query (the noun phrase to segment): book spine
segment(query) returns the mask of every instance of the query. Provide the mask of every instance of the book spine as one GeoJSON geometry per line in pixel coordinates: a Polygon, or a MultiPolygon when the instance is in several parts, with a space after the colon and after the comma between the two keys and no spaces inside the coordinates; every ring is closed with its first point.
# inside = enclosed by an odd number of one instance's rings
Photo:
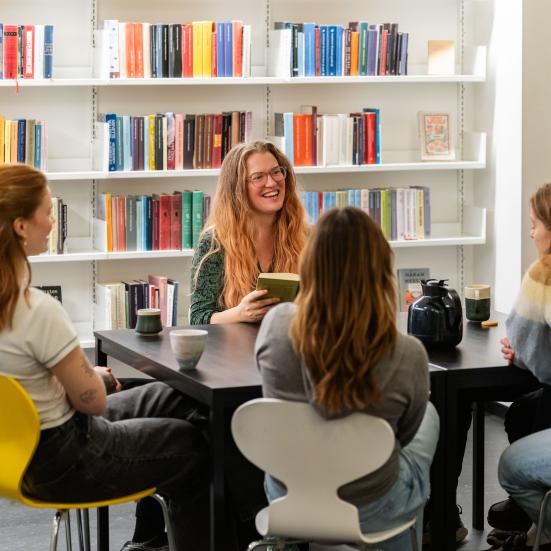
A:
{"type": "Polygon", "coordinates": [[[143,33],[143,27],[142,23],[134,23],[134,48],[135,70],[135,78],[144,78],[144,56],[143,33]]]}
{"type": "Polygon", "coordinates": [[[181,250],[182,246],[182,199],[180,193],[174,193],[171,197],[172,204],[171,213],[170,238],[170,248],[174,250],[181,250]]]}
{"type": "MultiPolygon", "coordinates": [[[[3,71],[4,63],[4,32],[3,23],[0,23],[0,80],[4,78],[4,69],[3,71]]],[[[3,151],[4,150],[0,149],[0,162],[3,162],[3,151]]],[[[3,137],[2,139],[2,145],[3,143],[3,137]]]]}
{"type": "Polygon", "coordinates": [[[35,37],[35,30],[34,25],[25,25],[23,32],[24,59],[23,78],[28,79],[33,79],[35,75],[34,68],[34,59],[35,37]]]}
{"type": "Polygon", "coordinates": [[[3,25],[4,41],[4,79],[17,79],[18,53],[18,30],[16,25],[3,25]]]}
{"type": "Polygon", "coordinates": [[[169,250],[171,247],[171,228],[170,230],[171,219],[172,199],[170,195],[162,194],[159,198],[159,250],[169,250]]]}
{"type": "Polygon", "coordinates": [[[226,22],[225,25],[225,33],[224,31],[225,39],[224,51],[225,59],[225,76],[230,77],[234,76],[233,59],[233,29],[232,22],[226,22]]]}
{"type": "Polygon", "coordinates": [[[181,214],[182,221],[182,249],[191,249],[193,245],[192,236],[192,191],[182,191],[182,216],[181,214]]]}
{"type": "Polygon", "coordinates": [[[217,61],[216,63],[217,67],[217,77],[226,77],[225,66],[225,23],[216,23],[216,45],[217,61]]]}
{"type": "Polygon", "coordinates": [[[204,193],[201,191],[193,191],[192,196],[192,244],[193,248],[197,247],[199,239],[199,236],[203,226],[203,213],[204,193]]]}

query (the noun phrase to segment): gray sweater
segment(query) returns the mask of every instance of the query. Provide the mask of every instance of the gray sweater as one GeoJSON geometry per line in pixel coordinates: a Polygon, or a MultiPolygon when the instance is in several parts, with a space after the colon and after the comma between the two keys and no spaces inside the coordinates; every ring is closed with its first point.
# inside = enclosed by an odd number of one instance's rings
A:
{"type": "MultiPolygon", "coordinates": [[[[344,486],[339,491],[340,497],[358,506],[368,503],[384,495],[398,479],[400,449],[412,440],[422,420],[429,397],[429,376],[427,355],[421,343],[412,337],[399,334],[395,348],[373,370],[381,389],[381,399],[365,408],[365,413],[383,418],[389,422],[396,434],[396,444],[390,459],[377,471],[344,486]]],[[[261,373],[264,396],[293,401],[312,402],[312,382],[304,362],[295,354],[289,334],[290,324],[296,308],[296,304],[284,303],[273,308],[263,320],[256,340],[255,353],[257,364],[261,373]]]]}

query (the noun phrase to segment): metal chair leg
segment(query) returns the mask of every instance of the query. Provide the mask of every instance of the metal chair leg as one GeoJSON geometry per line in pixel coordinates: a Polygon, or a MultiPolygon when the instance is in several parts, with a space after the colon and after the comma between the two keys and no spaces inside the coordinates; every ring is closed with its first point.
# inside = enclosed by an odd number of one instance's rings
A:
{"type": "Polygon", "coordinates": [[[50,542],[50,551],[57,551],[57,545],[59,530],[60,521],[61,521],[62,512],[58,510],[55,514],[53,520],[52,526],[52,530],[50,542]]]}
{"type": "Polygon", "coordinates": [[[71,527],[70,520],[70,510],[66,510],[62,513],[65,518],[66,543],[67,548],[66,546],[67,551],[72,551],[71,527]]]}
{"type": "Polygon", "coordinates": [[[84,540],[83,531],[82,510],[80,509],[76,509],[77,525],[77,533],[78,539],[79,551],[84,551],[84,540]]]}
{"type": "Polygon", "coordinates": [[[83,532],[84,542],[84,551],[91,551],[90,527],[89,513],[89,509],[85,509],[81,512],[83,513],[84,534],[83,532]]]}
{"type": "Polygon", "coordinates": [[[168,545],[169,551],[178,551],[175,543],[173,530],[172,523],[170,518],[168,506],[166,500],[159,494],[155,493],[150,496],[156,500],[161,506],[165,523],[167,533],[168,545]]]}
{"type": "Polygon", "coordinates": [[[547,505],[551,497],[551,489],[545,493],[541,506],[538,519],[536,537],[533,549],[533,551],[539,551],[541,538],[543,530],[543,526],[545,521],[545,514],[547,509],[547,505]]]}

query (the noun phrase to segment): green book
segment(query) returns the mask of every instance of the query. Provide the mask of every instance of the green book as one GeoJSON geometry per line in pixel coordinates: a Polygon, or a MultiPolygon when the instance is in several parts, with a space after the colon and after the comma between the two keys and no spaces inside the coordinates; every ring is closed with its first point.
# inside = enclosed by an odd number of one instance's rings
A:
{"type": "Polygon", "coordinates": [[[204,192],[200,191],[193,191],[192,196],[192,244],[193,248],[196,248],[198,244],[200,234],[203,227],[203,216],[204,192]]]}
{"type": "Polygon", "coordinates": [[[268,289],[268,295],[262,298],[269,298],[278,297],[281,302],[293,302],[298,292],[300,279],[298,274],[290,273],[262,273],[258,276],[256,288],[257,290],[268,289]]]}
{"type": "Polygon", "coordinates": [[[182,192],[182,249],[191,249],[193,245],[192,238],[192,192],[186,190],[182,192]]]}

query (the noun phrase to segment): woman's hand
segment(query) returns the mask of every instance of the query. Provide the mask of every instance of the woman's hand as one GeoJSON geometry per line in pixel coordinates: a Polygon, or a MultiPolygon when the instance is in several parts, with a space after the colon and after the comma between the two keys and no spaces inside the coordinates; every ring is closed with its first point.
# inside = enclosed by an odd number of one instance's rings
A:
{"type": "Polygon", "coordinates": [[[261,321],[265,315],[274,305],[280,301],[278,297],[262,299],[263,296],[269,291],[265,290],[255,290],[244,296],[239,305],[236,307],[238,315],[238,320],[242,322],[248,322],[252,323],[261,321]]]}
{"type": "Polygon", "coordinates": [[[513,364],[514,363],[515,353],[512,348],[509,340],[506,337],[500,340],[500,342],[502,345],[501,351],[505,360],[507,360],[509,364],[513,364]]]}
{"type": "Polygon", "coordinates": [[[105,385],[107,394],[110,394],[114,392],[119,392],[122,388],[121,384],[112,373],[112,371],[110,367],[95,366],[94,369],[96,372],[102,379],[105,385]]]}

